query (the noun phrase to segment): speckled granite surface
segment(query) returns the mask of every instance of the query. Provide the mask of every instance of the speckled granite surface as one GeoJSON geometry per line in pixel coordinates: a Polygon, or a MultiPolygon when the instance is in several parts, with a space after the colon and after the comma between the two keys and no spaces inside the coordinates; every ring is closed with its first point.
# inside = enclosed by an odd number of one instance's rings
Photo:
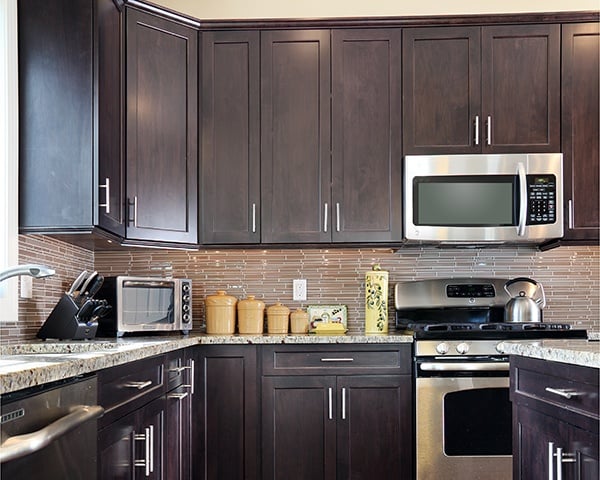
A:
{"type": "Polygon", "coordinates": [[[589,367],[600,368],[600,341],[578,340],[536,340],[534,341],[506,341],[501,344],[502,351],[506,353],[547,360],[589,367]]]}
{"type": "Polygon", "coordinates": [[[322,335],[200,335],[159,337],[141,337],[117,339],[98,339],[90,341],[63,341],[51,342],[35,341],[12,345],[0,346],[0,394],[11,392],[137,360],[198,344],[273,344],[278,343],[295,344],[408,343],[414,341],[410,335],[357,335],[349,334],[332,336],[322,335]]]}

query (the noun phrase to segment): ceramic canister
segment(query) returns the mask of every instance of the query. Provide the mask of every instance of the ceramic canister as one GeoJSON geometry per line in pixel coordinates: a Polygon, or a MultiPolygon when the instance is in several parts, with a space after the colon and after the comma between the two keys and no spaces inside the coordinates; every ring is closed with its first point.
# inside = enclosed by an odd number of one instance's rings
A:
{"type": "Polygon", "coordinates": [[[233,296],[227,295],[227,292],[223,290],[218,290],[215,295],[208,295],[205,300],[206,312],[206,332],[209,334],[231,334],[235,333],[235,326],[237,298],[233,296]]]}
{"type": "Polygon", "coordinates": [[[365,334],[380,334],[388,332],[388,272],[380,269],[379,265],[375,265],[372,271],[367,272],[365,278],[366,301],[365,304],[365,334]]]}
{"type": "Polygon", "coordinates": [[[308,313],[300,308],[298,308],[290,314],[290,325],[291,333],[299,334],[308,333],[309,321],[309,317],[308,313]]]}
{"type": "Polygon", "coordinates": [[[267,329],[269,334],[287,334],[289,326],[289,316],[290,312],[289,308],[279,303],[277,303],[267,308],[267,329]]]}
{"type": "Polygon", "coordinates": [[[260,300],[256,300],[254,295],[248,295],[247,299],[241,300],[237,303],[238,319],[238,330],[240,334],[262,334],[264,327],[264,317],[265,303],[260,300]]]}

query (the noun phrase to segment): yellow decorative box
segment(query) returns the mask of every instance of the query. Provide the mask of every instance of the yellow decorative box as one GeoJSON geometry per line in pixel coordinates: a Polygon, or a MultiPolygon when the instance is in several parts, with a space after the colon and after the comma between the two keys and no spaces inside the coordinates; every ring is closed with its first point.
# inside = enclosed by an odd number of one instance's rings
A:
{"type": "Polygon", "coordinates": [[[365,334],[382,334],[388,332],[388,272],[380,269],[379,265],[375,265],[372,271],[367,272],[365,276],[365,288],[366,292],[365,313],[365,334]]]}

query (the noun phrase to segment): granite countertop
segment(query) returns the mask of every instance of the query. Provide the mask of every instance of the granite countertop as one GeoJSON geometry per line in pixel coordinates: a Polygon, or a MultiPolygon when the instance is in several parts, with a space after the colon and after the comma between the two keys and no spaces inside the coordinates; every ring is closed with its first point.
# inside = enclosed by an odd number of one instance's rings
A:
{"type": "Polygon", "coordinates": [[[600,368],[600,342],[583,339],[571,340],[557,340],[505,341],[499,346],[504,353],[553,361],[595,368],[600,368]]]}
{"type": "Polygon", "coordinates": [[[335,335],[202,335],[147,337],[129,337],[118,339],[99,339],[84,341],[39,341],[35,340],[14,345],[0,345],[0,395],[11,392],[87,373],[195,345],[206,344],[337,344],[413,343],[413,336],[391,333],[387,335],[365,335],[357,334],[335,335]]]}

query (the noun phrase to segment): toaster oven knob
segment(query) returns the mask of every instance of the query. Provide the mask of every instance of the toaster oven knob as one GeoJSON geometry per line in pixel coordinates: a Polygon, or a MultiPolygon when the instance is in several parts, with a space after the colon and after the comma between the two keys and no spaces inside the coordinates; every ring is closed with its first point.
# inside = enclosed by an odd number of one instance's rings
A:
{"type": "Polygon", "coordinates": [[[467,343],[461,342],[463,343],[459,343],[456,347],[456,351],[460,354],[466,354],[469,350],[469,346],[467,343]]]}
{"type": "Polygon", "coordinates": [[[190,300],[190,295],[186,294],[185,296],[184,294],[182,298],[183,302],[188,303],[190,300]]]}
{"type": "Polygon", "coordinates": [[[441,342],[443,343],[439,343],[436,347],[436,351],[440,354],[446,354],[449,350],[449,345],[445,342],[441,342]]]}
{"type": "Polygon", "coordinates": [[[182,317],[183,324],[184,323],[189,323],[190,321],[190,315],[187,313],[185,313],[182,317]]]}
{"type": "Polygon", "coordinates": [[[182,287],[183,292],[187,292],[186,293],[190,291],[190,285],[188,283],[184,283],[182,286],[182,287]]]}
{"type": "Polygon", "coordinates": [[[186,304],[182,306],[182,310],[185,312],[189,312],[190,310],[190,306],[186,304]]]}

